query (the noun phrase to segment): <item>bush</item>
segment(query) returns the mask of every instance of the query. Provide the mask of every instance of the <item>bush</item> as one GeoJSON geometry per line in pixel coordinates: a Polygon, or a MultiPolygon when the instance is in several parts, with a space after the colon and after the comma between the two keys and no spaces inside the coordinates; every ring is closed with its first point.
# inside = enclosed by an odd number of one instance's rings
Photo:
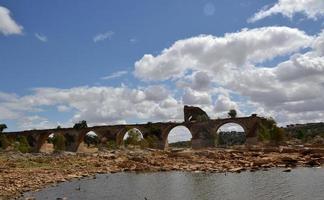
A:
{"type": "Polygon", "coordinates": [[[108,140],[106,144],[107,149],[108,149],[112,150],[117,149],[118,145],[117,147],[116,141],[112,140],[108,140]]]}
{"type": "Polygon", "coordinates": [[[149,144],[147,140],[146,139],[142,139],[139,143],[141,149],[144,149],[149,148],[149,144]]]}
{"type": "Polygon", "coordinates": [[[198,115],[196,119],[198,122],[202,122],[210,120],[208,119],[210,118],[206,115],[198,115]]]}
{"type": "Polygon", "coordinates": [[[0,133],[0,149],[6,149],[9,145],[10,147],[10,142],[7,137],[3,134],[0,133]]]}
{"type": "Polygon", "coordinates": [[[275,121],[271,118],[264,120],[260,125],[259,123],[259,128],[258,139],[261,141],[268,141],[273,142],[276,144],[277,144],[284,140],[285,136],[285,132],[284,129],[280,128],[277,126],[275,121]]]}
{"type": "Polygon", "coordinates": [[[275,142],[277,144],[283,141],[285,136],[285,132],[284,129],[280,128],[276,126],[275,127],[274,126],[272,130],[271,128],[270,135],[270,141],[275,142]]]}
{"type": "Polygon", "coordinates": [[[26,137],[24,136],[19,136],[16,138],[15,149],[21,152],[22,153],[27,153],[31,151],[31,148],[28,142],[26,137]]]}
{"type": "Polygon", "coordinates": [[[137,130],[131,129],[132,130],[128,131],[128,136],[124,142],[125,146],[132,145],[137,146],[135,145],[140,145],[141,139],[142,141],[141,135],[137,130]]]}
{"type": "Polygon", "coordinates": [[[299,130],[297,132],[296,138],[297,136],[297,140],[298,139],[302,140],[305,139],[306,134],[303,132],[305,131],[299,130]]]}
{"type": "Polygon", "coordinates": [[[73,128],[78,129],[87,128],[88,126],[86,121],[84,120],[83,120],[79,122],[74,125],[73,128]]]}
{"type": "Polygon", "coordinates": [[[96,147],[97,147],[99,143],[99,139],[97,135],[93,135],[88,134],[86,135],[85,136],[84,141],[87,145],[89,148],[91,144],[92,145],[96,147]]]}
{"type": "Polygon", "coordinates": [[[156,144],[158,141],[159,140],[157,136],[153,135],[150,135],[144,139],[147,143],[148,144],[148,148],[155,148],[156,146],[156,144]]]}
{"type": "Polygon", "coordinates": [[[61,151],[65,150],[65,144],[66,140],[64,136],[59,134],[60,135],[55,135],[53,141],[54,151],[61,151]]]}

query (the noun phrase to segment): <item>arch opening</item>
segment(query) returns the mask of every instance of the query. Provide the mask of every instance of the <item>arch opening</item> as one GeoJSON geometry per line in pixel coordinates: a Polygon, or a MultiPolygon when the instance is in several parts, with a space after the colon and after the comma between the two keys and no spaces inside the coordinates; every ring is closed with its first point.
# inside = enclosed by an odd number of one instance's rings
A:
{"type": "Polygon", "coordinates": [[[166,139],[165,143],[165,147],[168,148],[191,148],[192,144],[191,143],[192,139],[192,135],[190,131],[187,127],[181,125],[175,127],[170,130],[166,139]]]}
{"type": "Polygon", "coordinates": [[[54,152],[54,140],[55,134],[53,133],[51,133],[46,139],[44,143],[42,145],[40,149],[40,152],[45,153],[50,153],[54,152]]]}
{"type": "Polygon", "coordinates": [[[93,153],[98,151],[99,139],[98,135],[93,131],[90,131],[87,133],[86,134],[81,142],[78,147],[78,152],[89,153],[93,153]]]}
{"type": "Polygon", "coordinates": [[[229,122],[231,123],[226,123],[222,125],[217,129],[216,133],[215,142],[216,146],[225,147],[227,146],[240,145],[244,144],[246,140],[246,132],[244,128],[244,127],[237,123],[229,122]]]}
{"type": "Polygon", "coordinates": [[[125,133],[123,137],[123,146],[126,147],[144,147],[144,137],[142,133],[139,129],[135,128],[132,128],[125,133]]]}

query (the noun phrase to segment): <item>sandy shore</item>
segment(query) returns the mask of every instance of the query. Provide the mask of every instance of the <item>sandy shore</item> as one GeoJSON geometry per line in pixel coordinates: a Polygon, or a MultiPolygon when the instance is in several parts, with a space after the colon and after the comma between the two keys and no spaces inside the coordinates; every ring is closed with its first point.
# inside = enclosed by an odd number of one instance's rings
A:
{"type": "Polygon", "coordinates": [[[184,171],[227,172],[234,172],[238,173],[245,170],[253,171],[261,169],[265,170],[274,167],[284,167],[283,171],[290,171],[290,168],[300,166],[307,167],[324,166],[324,147],[300,147],[238,147],[234,149],[206,149],[200,150],[180,149],[176,149],[168,151],[162,151],[149,149],[145,150],[133,149],[135,150],[124,150],[106,151],[95,153],[70,153],[66,152],[53,154],[24,154],[13,152],[0,152],[0,199],[7,199],[19,197],[23,193],[29,191],[35,191],[42,188],[62,182],[89,176],[93,176],[99,173],[112,173],[129,171],[146,172],[169,171],[173,170],[184,171]]]}

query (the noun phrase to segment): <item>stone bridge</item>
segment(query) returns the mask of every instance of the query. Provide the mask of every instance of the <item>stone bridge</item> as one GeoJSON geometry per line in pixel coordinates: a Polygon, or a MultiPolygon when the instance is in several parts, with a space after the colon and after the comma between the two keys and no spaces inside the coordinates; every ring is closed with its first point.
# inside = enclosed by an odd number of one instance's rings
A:
{"type": "Polygon", "coordinates": [[[153,134],[158,139],[154,145],[158,149],[165,149],[168,145],[168,135],[172,129],[178,126],[183,126],[189,129],[192,136],[192,148],[196,149],[201,148],[214,146],[214,139],[218,129],[224,124],[233,123],[240,125],[244,129],[247,139],[256,137],[259,122],[265,118],[258,117],[255,114],[248,117],[217,119],[210,119],[203,121],[197,121],[194,117],[191,121],[187,120],[184,122],[162,122],[142,124],[111,125],[82,128],[63,128],[55,129],[31,130],[16,132],[7,132],[5,133],[9,139],[15,140],[16,137],[21,136],[25,136],[28,142],[32,148],[33,152],[39,152],[42,146],[51,134],[57,135],[62,134],[68,142],[64,150],[76,152],[81,142],[83,142],[86,134],[92,131],[97,135],[101,145],[104,146],[109,141],[114,141],[118,146],[123,145],[123,138],[128,131],[132,129],[136,129],[140,131],[145,139],[146,138],[153,134]]]}

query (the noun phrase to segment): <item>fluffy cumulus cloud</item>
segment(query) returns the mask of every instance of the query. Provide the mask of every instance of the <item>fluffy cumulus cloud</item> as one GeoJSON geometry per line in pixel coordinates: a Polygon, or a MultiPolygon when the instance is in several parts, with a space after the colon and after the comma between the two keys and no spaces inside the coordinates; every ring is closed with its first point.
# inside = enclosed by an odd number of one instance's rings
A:
{"type": "MultiPolygon", "coordinates": [[[[294,123],[310,121],[324,121],[324,48],[324,31],[316,35],[309,35],[298,29],[286,27],[265,27],[252,29],[244,29],[238,32],[225,34],[222,38],[210,35],[202,35],[177,41],[157,55],[146,54],[135,63],[134,75],[145,83],[144,87],[131,88],[126,86],[114,87],[77,87],[68,89],[52,88],[36,88],[30,95],[20,96],[14,94],[0,93],[0,120],[17,120],[21,129],[35,125],[43,127],[52,127],[58,125],[42,115],[43,111],[48,107],[53,107],[60,113],[69,113],[72,117],[68,125],[80,120],[88,120],[89,125],[154,121],[182,120],[183,114],[182,107],[186,104],[201,106],[211,117],[224,117],[229,109],[236,109],[239,116],[248,115],[255,113],[265,116],[273,116],[281,124],[294,123]],[[268,61],[274,61],[271,66],[267,66],[268,61]]],[[[120,76],[125,72],[115,73],[112,78],[120,76]]]]}
{"type": "Polygon", "coordinates": [[[299,13],[303,14],[308,18],[313,19],[315,20],[324,16],[324,1],[320,0],[279,0],[276,4],[271,7],[269,7],[262,9],[249,19],[248,18],[248,22],[254,22],[273,15],[277,14],[281,14],[284,16],[291,18],[296,14],[299,13]]]}
{"type": "Polygon", "coordinates": [[[280,55],[286,55],[297,51],[302,48],[310,45],[312,37],[307,35],[301,30],[285,27],[263,27],[265,28],[245,29],[239,32],[227,34],[223,37],[217,37],[210,35],[203,35],[182,40],[177,41],[169,48],[163,50],[159,55],[155,56],[148,54],[144,55],[140,60],[135,63],[135,76],[147,80],[164,80],[172,78],[178,78],[183,76],[190,70],[206,71],[220,80],[224,81],[232,76],[231,72],[233,69],[244,68],[247,63],[260,63],[280,55]]]}
{"type": "Polygon", "coordinates": [[[185,90],[182,98],[183,104],[190,104],[206,106],[213,105],[213,111],[221,113],[233,108],[238,110],[240,114],[249,114],[254,111],[267,116],[273,116],[282,123],[301,122],[312,119],[318,121],[324,120],[322,115],[324,108],[322,103],[324,87],[324,62],[323,51],[324,33],[312,36],[300,30],[286,27],[263,27],[249,30],[245,29],[239,32],[227,34],[223,37],[204,35],[177,41],[169,48],[165,49],[158,55],[145,55],[135,63],[135,75],[144,80],[167,80],[176,81],[176,86],[185,90]],[[273,67],[266,66],[265,61],[272,60],[280,56],[289,58],[273,67]],[[233,98],[231,94],[246,98],[246,103],[238,102],[241,100],[233,98]],[[216,92],[218,88],[223,88],[226,92],[216,92]],[[302,112],[308,117],[302,118],[302,112]]]}
{"type": "Polygon", "coordinates": [[[125,87],[79,87],[67,89],[51,88],[41,88],[35,89],[31,95],[21,97],[2,93],[3,99],[0,95],[0,112],[5,110],[5,115],[1,112],[1,116],[5,119],[17,119],[22,129],[30,127],[33,122],[36,122],[44,127],[47,126],[52,127],[58,124],[49,123],[48,119],[31,113],[40,113],[45,107],[56,106],[59,112],[68,112],[73,110],[73,117],[70,122],[70,125],[75,122],[82,120],[86,120],[91,124],[110,124],[130,122],[134,119],[146,121],[151,120],[177,120],[182,117],[179,111],[181,107],[180,103],[167,93],[169,92],[161,86],[153,86],[143,89],[133,89],[125,87]],[[156,92],[157,90],[162,92],[156,92]]]}
{"type": "Polygon", "coordinates": [[[3,35],[21,34],[22,34],[23,28],[23,27],[15,22],[12,18],[10,14],[10,10],[2,6],[0,6],[0,33],[5,34],[3,35]]]}

